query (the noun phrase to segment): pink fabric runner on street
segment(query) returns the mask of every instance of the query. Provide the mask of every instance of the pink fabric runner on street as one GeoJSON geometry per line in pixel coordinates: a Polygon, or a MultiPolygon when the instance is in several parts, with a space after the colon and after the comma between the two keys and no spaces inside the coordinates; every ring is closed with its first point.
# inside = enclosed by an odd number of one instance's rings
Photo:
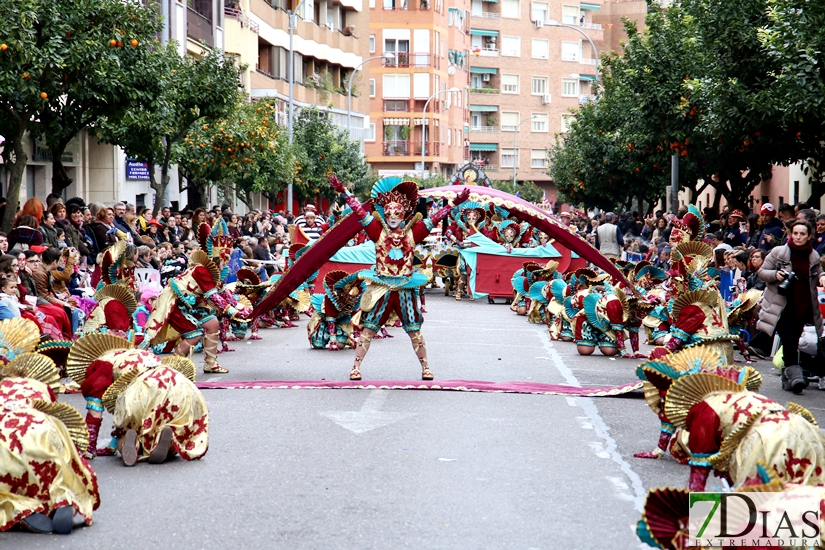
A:
{"type": "Polygon", "coordinates": [[[358,381],[294,380],[281,380],[277,381],[237,381],[197,382],[197,387],[202,390],[211,389],[386,389],[409,390],[441,390],[479,392],[514,393],[576,396],[589,397],[604,397],[626,394],[642,388],[642,382],[635,382],[613,387],[577,387],[565,385],[527,382],[499,382],[463,380],[415,381],[392,380],[358,381]]]}

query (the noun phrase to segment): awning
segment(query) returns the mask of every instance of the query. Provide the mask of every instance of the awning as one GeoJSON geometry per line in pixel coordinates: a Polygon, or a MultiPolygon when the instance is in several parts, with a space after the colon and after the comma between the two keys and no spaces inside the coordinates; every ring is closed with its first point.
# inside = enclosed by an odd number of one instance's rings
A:
{"type": "Polygon", "coordinates": [[[472,112],[493,112],[498,110],[498,106],[492,105],[470,105],[468,109],[472,112]]]}
{"type": "Polygon", "coordinates": [[[596,81],[597,77],[594,75],[580,74],[579,76],[579,80],[582,81],[596,81]]]}
{"type": "Polygon", "coordinates": [[[471,67],[470,70],[471,73],[480,73],[497,74],[498,70],[497,68],[479,67],[471,67]]]}
{"type": "Polygon", "coordinates": [[[383,122],[385,126],[404,126],[409,125],[411,119],[407,118],[383,118],[383,122]]]}
{"type": "Polygon", "coordinates": [[[483,2],[487,2],[496,3],[499,1],[497,0],[482,0],[483,2]]]}
{"type": "Polygon", "coordinates": [[[499,145],[495,143],[470,143],[470,151],[483,151],[490,152],[497,151],[499,145]]]}
{"type": "Polygon", "coordinates": [[[601,5],[599,4],[584,3],[580,3],[580,9],[583,10],[598,11],[601,9],[601,5]]]}
{"type": "Polygon", "coordinates": [[[448,11],[454,11],[462,14],[462,16],[464,12],[460,8],[450,7],[449,6],[448,11]]]}
{"type": "Polygon", "coordinates": [[[476,36],[485,36],[498,37],[500,32],[494,30],[478,29],[470,28],[470,34],[476,36]]]}

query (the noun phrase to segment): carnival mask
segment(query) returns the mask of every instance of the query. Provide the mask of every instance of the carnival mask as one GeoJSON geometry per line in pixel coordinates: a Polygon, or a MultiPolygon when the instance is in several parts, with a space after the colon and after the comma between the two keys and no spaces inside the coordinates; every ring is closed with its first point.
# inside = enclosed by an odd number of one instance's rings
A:
{"type": "Polygon", "coordinates": [[[479,219],[479,215],[477,211],[473,210],[472,210],[467,213],[467,219],[470,224],[475,225],[479,219]]]}
{"type": "Polygon", "coordinates": [[[401,225],[404,219],[405,210],[401,204],[393,202],[385,205],[384,208],[385,221],[390,228],[395,229],[401,225]]]}
{"type": "Polygon", "coordinates": [[[504,237],[506,241],[511,242],[515,239],[516,235],[516,231],[512,226],[504,229],[504,237]]]}

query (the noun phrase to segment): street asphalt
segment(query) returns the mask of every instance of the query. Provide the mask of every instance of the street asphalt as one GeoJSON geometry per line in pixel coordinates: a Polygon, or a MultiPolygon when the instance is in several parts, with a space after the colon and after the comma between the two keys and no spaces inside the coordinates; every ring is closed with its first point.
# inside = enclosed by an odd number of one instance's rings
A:
{"type": "MultiPolygon", "coordinates": [[[[648,488],[686,485],[689,468],[667,458],[656,461],[633,458],[633,453],[655,447],[659,423],[639,393],[618,397],[580,398],[560,396],[426,390],[356,390],[238,389],[204,391],[210,410],[210,452],[200,461],[173,460],[160,466],[143,463],[127,469],[117,457],[92,460],[100,484],[101,502],[92,526],[79,528],[70,536],[0,533],[0,548],[29,549],[72,548],[239,548],[382,549],[386,548],[515,549],[633,549],[642,547],[634,530],[648,488]]],[[[588,386],[613,386],[635,381],[634,370],[641,360],[578,356],[574,343],[550,342],[545,328],[516,315],[501,303],[456,301],[430,289],[423,330],[436,379],[536,382],[588,386]]],[[[310,350],[303,317],[300,328],[262,330],[263,341],[231,343],[237,351],[219,356],[229,375],[199,375],[199,381],[298,380],[347,380],[354,351],[310,350]]],[[[364,380],[419,380],[419,368],[408,339],[401,329],[391,328],[392,339],[375,340],[362,366],[364,380]]],[[[782,391],[768,361],[754,363],[765,378],[762,393],[783,403],[790,399],[810,409],[819,420],[825,419],[825,396],[814,388],[797,397],[782,391]]],[[[61,398],[79,408],[84,404],[79,394],[61,398]]],[[[109,433],[109,416],[101,433],[109,433]]]]}

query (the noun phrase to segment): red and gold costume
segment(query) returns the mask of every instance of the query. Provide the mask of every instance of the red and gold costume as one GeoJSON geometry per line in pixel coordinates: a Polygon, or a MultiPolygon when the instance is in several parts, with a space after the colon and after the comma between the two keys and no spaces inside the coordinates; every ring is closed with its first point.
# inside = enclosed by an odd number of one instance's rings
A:
{"type": "MultiPolygon", "coordinates": [[[[418,288],[429,283],[429,277],[413,269],[416,245],[428,237],[435,225],[446,217],[454,206],[446,206],[424,221],[420,214],[413,214],[418,201],[418,186],[413,182],[404,182],[397,178],[384,178],[375,184],[372,191],[374,213],[368,214],[357,199],[349,193],[337,177],[332,176],[329,181],[334,190],[345,195],[346,202],[360,221],[370,239],[375,242],[376,264],[375,269],[360,272],[360,278],[367,282],[367,289],[361,300],[361,325],[363,329],[356,350],[355,362],[349,377],[354,380],[361,380],[360,365],[369,348],[372,339],[382,326],[394,315],[401,320],[405,331],[409,334],[415,352],[421,365],[423,379],[432,379],[433,375],[428,365],[425,342],[420,330],[423,319],[418,300],[418,288]]],[[[468,198],[470,190],[466,188],[455,200],[455,205],[462,203],[468,198]]]]}
{"type": "MultiPolygon", "coordinates": [[[[33,322],[23,319],[0,321],[1,346],[4,359],[12,361],[0,367],[0,531],[6,531],[20,521],[27,522],[39,516],[42,525],[52,526],[52,515],[54,532],[66,533],[71,531],[73,517],[76,512],[90,525],[93,511],[99,507],[100,501],[96,475],[78,452],[77,446],[84,447],[88,435],[81,414],[69,405],[55,402],[55,392],[59,389],[60,379],[56,366],[48,357],[31,352],[36,348],[39,338],[39,330],[33,322]]],[[[52,528],[41,528],[45,532],[51,532],[52,528]]]]}
{"type": "Polygon", "coordinates": [[[128,341],[113,335],[97,333],[84,336],[77,341],[70,352],[67,362],[67,372],[80,386],[89,408],[88,423],[92,412],[102,413],[104,408],[113,414],[114,438],[108,449],[97,451],[96,443],[100,420],[94,429],[95,438],[90,438],[87,456],[111,455],[116,446],[129,466],[137,460],[150,459],[153,452],[158,448],[160,456],[152,461],[161,462],[166,459],[168,453],[177,453],[186,460],[199,459],[208,450],[208,411],[202,395],[193,383],[195,370],[194,364],[187,358],[172,356],[161,359],[149,351],[135,348],[128,341]],[[130,465],[127,460],[132,451],[134,459],[130,465]]]}
{"type": "Polygon", "coordinates": [[[689,487],[693,491],[702,491],[711,469],[728,474],[733,485],[742,485],[760,461],[775,470],[781,481],[802,484],[822,484],[825,480],[825,437],[809,411],[796,404],[789,404],[787,408],[762,395],[747,391],[746,386],[728,372],[721,368],[717,374],[707,373],[690,374],[675,381],[668,391],[665,403],[665,413],[674,424],[689,431],[688,443],[690,454],[691,473],[689,487]]]}

